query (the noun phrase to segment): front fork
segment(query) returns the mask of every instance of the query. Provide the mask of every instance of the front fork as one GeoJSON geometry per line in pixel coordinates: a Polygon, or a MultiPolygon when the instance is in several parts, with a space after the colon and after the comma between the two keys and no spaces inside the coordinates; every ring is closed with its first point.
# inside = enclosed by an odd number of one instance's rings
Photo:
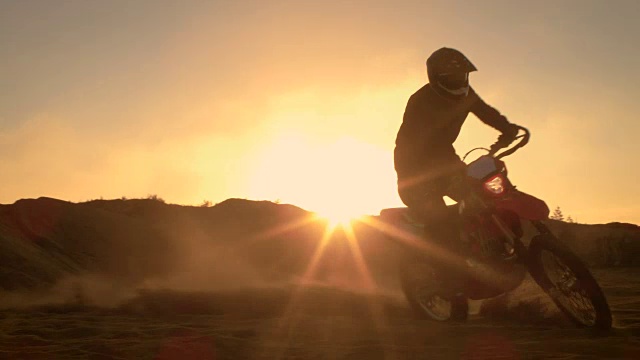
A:
{"type": "Polygon", "coordinates": [[[551,232],[547,226],[540,221],[538,220],[532,220],[531,223],[538,231],[540,235],[544,235],[552,233],[551,232]]]}
{"type": "Polygon", "coordinates": [[[472,193],[469,199],[461,201],[459,211],[462,218],[469,213],[487,212],[491,214],[491,220],[503,234],[506,240],[504,243],[506,257],[505,258],[506,261],[510,261],[519,259],[525,262],[528,256],[526,247],[522,243],[519,236],[517,236],[506,222],[500,218],[494,208],[488,205],[483,199],[472,193]]]}

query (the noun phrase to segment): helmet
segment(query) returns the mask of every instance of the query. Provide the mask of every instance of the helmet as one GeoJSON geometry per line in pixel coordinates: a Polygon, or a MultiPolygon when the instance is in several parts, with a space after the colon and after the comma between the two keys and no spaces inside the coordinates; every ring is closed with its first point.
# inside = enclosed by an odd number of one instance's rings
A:
{"type": "Polygon", "coordinates": [[[454,99],[458,99],[466,97],[469,91],[469,73],[473,71],[477,71],[477,69],[460,51],[450,48],[443,47],[433,52],[426,62],[429,82],[434,90],[442,96],[454,99]]]}

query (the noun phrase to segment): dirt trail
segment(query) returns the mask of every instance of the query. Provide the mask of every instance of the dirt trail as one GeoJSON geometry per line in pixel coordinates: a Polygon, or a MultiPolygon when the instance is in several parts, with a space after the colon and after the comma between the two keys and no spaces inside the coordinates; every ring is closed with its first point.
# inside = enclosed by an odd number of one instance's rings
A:
{"type": "Polygon", "coordinates": [[[465,324],[441,324],[414,319],[403,302],[389,297],[359,294],[330,287],[295,288],[291,287],[241,289],[221,292],[205,292],[165,290],[146,290],[112,308],[76,304],[58,305],[42,305],[15,310],[5,309],[0,314],[0,359],[386,359],[558,359],[595,358],[640,359],[640,270],[616,269],[595,272],[602,283],[614,313],[615,329],[607,335],[599,335],[572,326],[542,301],[536,301],[529,288],[518,290],[506,310],[487,307],[465,324]]]}

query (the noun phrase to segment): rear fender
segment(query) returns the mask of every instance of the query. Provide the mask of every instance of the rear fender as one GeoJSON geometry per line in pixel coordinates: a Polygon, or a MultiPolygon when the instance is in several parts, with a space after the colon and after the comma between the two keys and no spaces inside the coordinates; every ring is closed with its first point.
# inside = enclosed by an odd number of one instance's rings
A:
{"type": "Polygon", "coordinates": [[[533,196],[516,190],[512,190],[508,194],[501,198],[495,200],[494,205],[499,209],[511,211],[517,214],[521,218],[534,221],[537,220],[543,220],[547,219],[550,213],[549,207],[547,205],[544,201],[533,196]]]}

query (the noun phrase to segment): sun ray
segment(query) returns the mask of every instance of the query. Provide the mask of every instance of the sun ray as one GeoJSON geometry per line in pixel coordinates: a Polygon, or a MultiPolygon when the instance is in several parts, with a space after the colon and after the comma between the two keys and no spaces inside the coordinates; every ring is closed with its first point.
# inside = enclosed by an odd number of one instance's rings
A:
{"type": "Polygon", "coordinates": [[[362,254],[361,250],[359,246],[358,241],[353,228],[350,224],[343,226],[348,245],[355,262],[358,270],[363,279],[365,286],[367,291],[374,292],[376,287],[362,254]]]}
{"type": "MultiPolygon", "coordinates": [[[[351,253],[356,264],[358,270],[365,284],[365,288],[370,295],[376,295],[376,286],[361,251],[356,234],[352,226],[349,224],[344,227],[345,233],[351,253]]],[[[378,336],[388,342],[391,342],[391,337],[389,333],[389,325],[386,321],[383,306],[380,302],[375,301],[375,297],[370,297],[368,303],[368,304],[374,324],[378,336]]],[[[385,350],[385,358],[388,356],[385,350]]]]}
{"type": "Polygon", "coordinates": [[[243,242],[246,245],[257,242],[272,239],[280,235],[287,233],[314,223],[318,221],[316,217],[310,214],[304,215],[304,217],[283,223],[279,224],[261,231],[254,235],[242,239],[238,239],[237,243],[243,242]]]}
{"type": "Polygon", "coordinates": [[[359,221],[372,227],[377,230],[403,243],[403,245],[408,245],[416,250],[428,252],[438,250],[434,249],[435,245],[426,241],[420,236],[397,227],[393,225],[370,216],[364,217],[359,221]]]}
{"type": "MultiPolygon", "coordinates": [[[[333,230],[326,228],[316,248],[312,257],[299,282],[295,287],[293,291],[290,299],[276,328],[274,335],[279,338],[286,331],[287,342],[289,342],[292,336],[293,331],[299,322],[299,318],[296,316],[295,312],[299,304],[299,301],[305,286],[309,284],[317,269],[318,264],[324,253],[326,246],[330,240],[333,233],[333,230]]],[[[274,358],[278,359],[282,357],[284,353],[284,347],[282,351],[274,358]]]]}
{"type": "MultiPolygon", "coordinates": [[[[376,286],[375,282],[365,260],[352,224],[361,223],[371,227],[389,236],[412,249],[431,254],[460,264],[463,258],[431,242],[425,240],[420,236],[393,225],[373,216],[367,216],[360,219],[336,224],[327,221],[323,233],[314,250],[309,262],[291,293],[290,298],[277,325],[275,331],[270,335],[277,339],[282,339],[287,343],[291,342],[296,330],[301,320],[300,305],[305,287],[312,283],[328,244],[337,228],[341,227],[344,232],[352,257],[365,288],[368,293],[375,294],[376,286]]],[[[375,298],[367,298],[367,305],[371,314],[374,327],[381,340],[390,344],[393,340],[390,333],[387,319],[385,318],[383,304],[375,301],[375,298]]],[[[308,224],[320,220],[317,215],[306,217],[302,219],[269,229],[255,239],[267,239],[308,224]]],[[[281,358],[284,354],[285,344],[275,358],[281,358]]],[[[485,281],[495,280],[491,274],[485,274],[485,281]]]]}
{"type": "Polygon", "coordinates": [[[333,233],[330,229],[326,229],[324,232],[322,237],[307,268],[304,273],[301,280],[303,285],[306,285],[315,273],[317,265],[324,254],[324,250],[330,239],[333,233]]]}
{"type": "MultiPolygon", "coordinates": [[[[421,237],[416,235],[373,217],[364,217],[360,221],[368,225],[411,247],[419,251],[429,254],[429,256],[436,256],[452,264],[458,264],[455,266],[466,266],[467,258],[438,245],[431,241],[427,241],[421,237]]],[[[505,274],[495,270],[491,267],[483,266],[481,271],[478,270],[473,272],[474,277],[486,283],[500,284],[505,274]]]]}
{"type": "Polygon", "coordinates": [[[256,236],[256,240],[264,239],[268,239],[276,236],[296,229],[312,223],[317,220],[313,216],[307,215],[300,219],[282,224],[266,230],[260,233],[256,236]]]}

